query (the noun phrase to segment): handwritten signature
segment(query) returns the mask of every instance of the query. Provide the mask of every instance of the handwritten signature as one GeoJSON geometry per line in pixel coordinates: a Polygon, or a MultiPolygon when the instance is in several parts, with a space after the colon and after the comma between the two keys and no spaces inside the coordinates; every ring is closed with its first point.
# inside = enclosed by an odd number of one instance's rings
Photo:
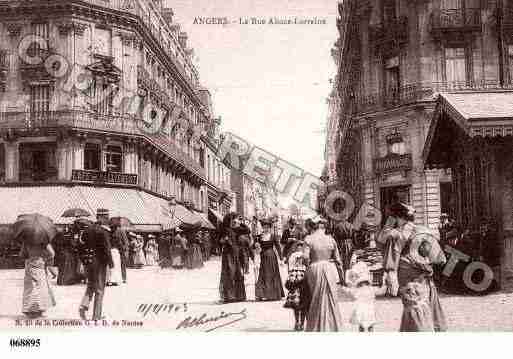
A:
{"type": "Polygon", "coordinates": [[[248,310],[244,309],[239,312],[226,312],[222,311],[219,315],[214,316],[210,316],[206,313],[204,313],[199,316],[189,316],[182,321],[175,329],[184,329],[195,328],[206,324],[210,324],[214,323],[217,325],[212,328],[205,330],[205,332],[209,332],[225,327],[232,325],[247,318],[247,311],[248,310]],[[229,321],[224,323],[220,322],[225,319],[229,319],[229,321]]]}

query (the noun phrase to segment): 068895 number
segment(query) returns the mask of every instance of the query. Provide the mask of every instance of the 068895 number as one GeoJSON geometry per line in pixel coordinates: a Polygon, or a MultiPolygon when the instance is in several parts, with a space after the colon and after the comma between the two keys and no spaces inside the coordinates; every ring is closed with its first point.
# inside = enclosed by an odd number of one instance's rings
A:
{"type": "Polygon", "coordinates": [[[41,342],[39,338],[11,338],[10,341],[10,346],[14,348],[39,348],[41,344],[41,342]]]}

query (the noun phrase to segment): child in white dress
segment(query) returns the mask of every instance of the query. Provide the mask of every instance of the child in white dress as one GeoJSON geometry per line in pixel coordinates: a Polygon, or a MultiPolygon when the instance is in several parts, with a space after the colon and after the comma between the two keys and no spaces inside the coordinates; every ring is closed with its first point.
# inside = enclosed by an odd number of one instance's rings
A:
{"type": "Polygon", "coordinates": [[[346,274],[346,283],[349,285],[343,290],[348,297],[354,302],[354,306],[350,320],[350,323],[358,326],[360,332],[372,332],[376,323],[375,305],[376,291],[371,285],[371,278],[369,269],[366,263],[362,262],[357,262],[346,274]]]}

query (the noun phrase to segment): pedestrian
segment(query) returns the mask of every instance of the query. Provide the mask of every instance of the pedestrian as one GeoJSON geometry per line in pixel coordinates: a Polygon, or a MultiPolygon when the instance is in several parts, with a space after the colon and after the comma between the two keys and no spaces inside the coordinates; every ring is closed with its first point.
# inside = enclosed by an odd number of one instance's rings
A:
{"type": "MultiPolygon", "coordinates": [[[[355,228],[351,223],[346,220],[338,222],[334,229],[334,237],[337,243],[342,263],[342,268],[345,273],[350,269],[351,261],[354,245],[353,241],[355,232],[355,228]]],[[[343,278],[346,278],[344,273],[343,278]]]]}
{"type": "Polygon", "coordinates": [[[221,272],[219,289],[221,302],[226,303],[246,301],[246,294],[242,261],[243,259],[241,253],[238,236],[244,232],[240,227],[239,218],[237,214],[233,213],[228,213],[223,220],[223,225],[222,234],[220,240],[220,244],[222,247],[221,272]]]}
{"type": "Polygon", "coordinates": [[[272,223],[271,219],[261,220],[263,231],[259,241],[262,250],[261,255],[259,274],[257,282],[255,285],[255,294],[256,300],[271,301],[281,300],[285,296],[280,273],[280,261],[282,260],[280,248],[279,238],[271,233],[272,223]]]}
{"type": "Polygon", "coordinates": [[[103,300],[106,282],[107,267],[113,268],[114,266],[111,249],[111,231],[108,225],[109,217],[109,209],[97,209],[97,223],[87,228],[83,236],[84,246],[88,252],[84,259],[87,264],[87,272],[88,278],[86,291],[81,302],[79,310],[80,316],[84,321],[91,302],[94,298],[93,320],[98,320],[102,319],[102,310],[103,300]]]}
{"type": "Polygon", "coordinates": [[[210,233],[208,230],[204,229],[202,232],[202,241],[205,253],[204,254],[204,262],[209,261],[212,253],[212,245],[210,233]]]}
{"type": "Polygon", "coordinates": [[[251,250],[252,242],[251,244],[250,228],[242,222],[237,230],[239,234],[238,238],[241,251],[242,261],[243,268],[244,274],[249,274],[249,262],[253,257],[253,253],[251,250]]]}
{"type": "Polygon", "coordinates": [[[260,268],[261,262],[261,247],[259,242],[255,242],[254,244],[254,248],[253,253],[254,253],[253,260],[253,264],[254,276],[255,283],[257,282],[259,275],[260,268]]]}
{"type": "Polygon", "coordinates": [[[120,227],[116,227],[112,234],[114,241],[117,245],[119,251],[121,263],[121,278],[124,284],[127,282],[127,267],[129,263],[129,241],[128,236],[125,230],[120,227]]]}
{"type": "Polygon", "coordinates": [[[307,266],[307,260],[304,250],[304,242],[298,239],[291,248],[290,251],[291,254],[287,260],[288,268],[288,277],[285,284],[288,292],[284,307],[293,309],[295,321],[294,331],[303,331],[306,317],[306,313],[308,309],[308,301],[307,294],[308,290],[305,278],[305,274],[307,266]]]}
{"type": "Polygon", "coordinates": [[[304,238],[304,234],[297,224],[295,219],[291,217],[288,222],[288,227],[282,233],[281,241],[280,242],[282,246],[282,253],[284,258],[288,258],[290,248],[296,240],[301,240],[304,238]]]}
{"type": "Polygon", "coordinates": [[[203,255],[201,249],[201,236],[199,227],[194,227],[187,233],[188,243],[185,256],[185,265],[187,269],[197,269],[202,268],[204,264],[203,261],[203,255]]]}
{"type": "Polygon", "coordinates": [[[337,267],[341,265],[341,261],[336,242],[332,237],[325,234],[327,221],[319,217],[316,221],[309,219],[307,222],[307,226],[312,233],[305,238],[306,248],[310,264],[306,272],[306,276],[309,292],[309,298],[310,302],[307,317],[306,331],[311,332],[321,332],[342,331],[342,320],[338,305],[337,290],[337,285],[341,281],[337,267]]]}
{"type": "Polygon", "coordinates": [[[158,264],[158,255],[157,244],[155,240],[155,236],[151,234],[148,236],[148,240],[146,244],[146,264],[149,266],[154,266],[158,264]]]}
{"type": "Polygon", "coordinates": [[[433,264],[443,264],[447,260],[437,240],[429,229],[414,224],[414,208],[399,202],[390,207],[391,218],[387,219],[388,228],[384,228],[381,242],[385,243],[384,260],[384,271],[395,273],[400,294],[403,304],[403,313],[401,322],[400,331],[445,331],[447,328],[445,316],[439,300],[438,291],[433,280],[433,264]],[[430,315],[427,321],[423,307],[424,302],[429,304],[430,315]]]}
{"type": "Polygon", "coordinates": [[[28,318],[37,318],[43,316],[44,312],[56,305],[55,298],[48,279],[48,265],[53,260],[55,253],[50,243],[49,239],[42,243],[34,243],[31,238],[28,238],[28,233],[24,233],[24,237],[22,238],[23,244],[21,250],[20,255],[25,261],[25,268],[24,285],[22,301],[22,311],[28,318]]]}
{"type": "Polygon", "coordinates": [[[184,266],[187,247],[187,240],[181,235],[182,231],[180,228],[174,229],[174,234],[172,239],[170,248],[171,254],[170,252],[171,263],[172,267],[176,269],[180,269],[184,266]]]}
{"type": "Polygon", "coordinates": [[[122,273],[121,250],[122,244],[119,237],[114,235],[116,233],[118,226],[112,226],[110,231],[114,234],[111,236],[111,253],[114,267],[107,267],[106,284],[108,286],[116,286],[120,284],[122,280],[122,273]]]}
{"type": "Polygon", "coordinates": [[[354,302],[350,323],[357,326],[360,332],[372,332],[376,323],[376,312],[375,307],[376,291],[371,284],[371,277],[368,265],[364,262],[359,262],[346,272],[346,277],[345,281],[347,285],[342,291],[354,302]]]}
{"type": "Polygon", "coordinates": [[[132,261],[134,268],[138,269],[142,268],[145,264],[145,257],[143,247],[144,249],[144,241],[142,235],[137,234],[133,240],[132,243],[133,251],[132,253],[133,257],[132,261]]]}

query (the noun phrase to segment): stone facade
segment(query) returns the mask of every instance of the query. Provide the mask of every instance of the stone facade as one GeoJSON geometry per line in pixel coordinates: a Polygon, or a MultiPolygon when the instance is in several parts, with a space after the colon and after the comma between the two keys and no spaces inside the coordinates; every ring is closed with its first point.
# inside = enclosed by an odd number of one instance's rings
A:
{"type": "Polygon", "coordinates": [[[451,211],[450,191],[451,173],[445,170],[424,170],[422,154],[438,93],[497,89],[501,91],[512,86],[508,69],[513,63],[507,55],[512,38],[508,36],[500,51],[497,21],[501,3],[494,1],[448,1],[440,0],[426,1],[386,0],[360,1],[347,0],[339,5],[340,18],[337,24],[340,34],[334,50],[338,57],[337,63],[339,67],[336,84],[337,93],[340,98],[339,125],[335,130],[340,135],[340,143],[337,148],[337,180],[344,190],[356,197],[355,202],[364,201],[386,213],[386,208],[394,199],[409,202],[416,210],[415,222],[437,228],[441,211],[451,211]],[[361,165],[357,170],[349,169],[356,163],[361,165]],[[504,71],[498,69],[502,62],[504,71]]]}
{"type": "MultiPolygon", "coordinates": [[[[160,1],[66,1],[41,2],[11,1],[15,6],[1,6],[0,11],[0,96],[0,143],[3,168],[1,172],[0,185],[40,185],[82,182],[88,178],[109,178],[107,185],[137,187],[161,198],[175,197],[177,201],[192,204],[195,209],[207,211],[207,182],[206,143],[199,135],[206,128],[214,127],[209,92],[200,86],[198,73],[191,61],[191,52],[187,44],[187,36],[172,19],[172,11],[163,8],[160,1]],[[26,52],[19,49],[28,42],[26,52]]],[[[227,190],[216,180],[213,188],[219,191],[227,190]]]]}

